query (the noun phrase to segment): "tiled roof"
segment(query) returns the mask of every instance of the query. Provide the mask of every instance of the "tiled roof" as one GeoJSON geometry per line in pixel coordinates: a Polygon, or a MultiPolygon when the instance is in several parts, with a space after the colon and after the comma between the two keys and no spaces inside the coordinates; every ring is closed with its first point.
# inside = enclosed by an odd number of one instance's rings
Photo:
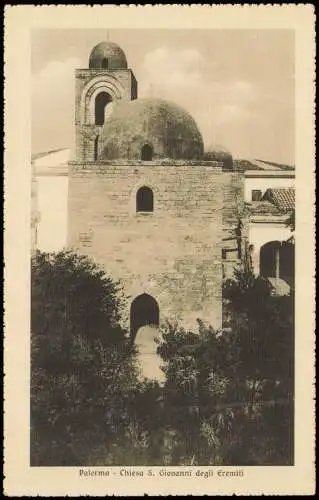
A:
{"type": "Polygon", "coordinates": [[[246,208],[251,215],[281,215],[281,212],[277,206],[269,201],[264,200],[261,201],[254,201],[246,204],[246,208]]]}
{"type": "Polygon", "coordinates": [[[288,212],[294,210],[295,206],[295,192],[294,188],[269,188],[265,193],[261,201],[268,201],[274,204],[280,211],[284,212],[288,212]]]}

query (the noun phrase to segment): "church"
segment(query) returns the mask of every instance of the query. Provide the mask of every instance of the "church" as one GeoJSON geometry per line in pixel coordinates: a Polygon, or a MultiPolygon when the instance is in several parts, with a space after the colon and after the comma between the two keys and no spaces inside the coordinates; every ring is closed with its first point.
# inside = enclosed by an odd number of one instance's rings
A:
{"type": "Polygon", "coordinates": [[[244,250],[238,231],[244,226],[242,222],[244,202],[244,176],[242,171],[235,168],[231,158],[226,155],[216,159],[213,153],[205,152],[201,132],[190,114],[174,103],[154,98],[138,99],[138,84],[121,48],[112,42],[102,42],[93,48],[88,63],[88,68],[76,70],[75,122],[76,132],[76,159],[69,164],[68,220],[68,246],[88,255],[110,272],[111,276],[123,283],[125,294],[131,297],[130,315],[130,330],[133,336],[141,324],[158,322],[165,319],[179,322],[187,328],[194,328],[198,317],[218,328],[222,324],[222,287],[223,275],[232,271],[222,259],[228,247],[235,247],[235,254],[230,262],[232,267],[242,259],[244,250]]]}
{"type": "MultiPolygon", "coordinates": [[[[75,70],[75,125],[76,145],[74,161],[67,158],[50,168],[50,154],[63,155],[63,150],[34,156],[32,162],[34,173],[34,198],[41,196],[41,178],[62,176],[67,182],[65,201],[65,240],[62,245],[88,256],[103,267],[114,279],[120,281],[128,298],[125,325],[134,339],[141,326],[158,325],[165,321],[178,322],[185,328],[196,328],[198,318],[218,329],[222,326],[222,285],[224,278],[231,277],[235,268],[244,263],[271,280],[276,293],[289,293],[293,275],[292,246],[281,248],[292,236],[285,222],[294,209],[294,168],[259,160],[252,162],[236,161],[226,149],[213,147],[205,150],[202,134],[192,116],[184,109],[172,102],[156,98],[138,98],[138,83],[122,49],[114,42],[106,41],[94,46],[89,57],[87,68],[75,70]],[[278,268],[282,254],[283,273],[278,268]]],[[[37,229],[44,223],[38,204],[33,217],[33,245],[37,248],[37,229]]],[[[56,204],[62,192],[57,188],[56,204]]]]}

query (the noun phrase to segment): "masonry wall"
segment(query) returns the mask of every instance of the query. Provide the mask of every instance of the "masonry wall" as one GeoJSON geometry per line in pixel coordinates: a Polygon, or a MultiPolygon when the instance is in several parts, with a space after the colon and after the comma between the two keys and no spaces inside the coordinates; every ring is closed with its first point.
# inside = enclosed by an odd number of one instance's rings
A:
{"type": "Polygon", "coordinates": [[[248,237],[248,228],[246,219],[244,217],[244,178],[243,171],[223,172],[223,210],[222,214],[223,232],[223,276],[225,279],[233,277],[234,269],[241,263],[245,250],[245,242],[248,237]],[[239,229],[240,221],[242,225],[239,229]]]}
{"type": "Polygon", "coordinates": [[[160,320],[180,321],[185,327],[194,327],[198,317],[217,327],[221,325],[222,306],[221,301],[222,267],[221,257],[223,225],[222,217],[224,197],[225,174],[218,168],[202,165],[169,165],[71,164],[69,175],[69,198],[68,211],[69,245],[80,252],[92,257],[99,263],[116,279],[120,279],[131,300],[143,293],[148,293],[156,299],[160,308],[160,320]],[[154,213],[136,213],[136,191],[145,184],[154,190],[154,213]]]}

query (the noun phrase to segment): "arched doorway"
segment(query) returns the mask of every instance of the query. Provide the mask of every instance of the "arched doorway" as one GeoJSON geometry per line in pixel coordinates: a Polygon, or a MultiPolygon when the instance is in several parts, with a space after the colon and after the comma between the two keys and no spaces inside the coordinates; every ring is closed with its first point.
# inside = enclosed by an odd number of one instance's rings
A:
{"type": "Polygon", "coordinates": [[[95,124],[100,126],[104,124],[105,118],[106,107],[112,102],[112,98],[111,97],[108,93],[103,91],[98,94],[95,99],[95,124]]]}
{"type": "Polygon", "coordinates": [[[153,149],[151,145],[145,144],[142,148],[141,153],[141,157],[142,161],[152,161],[153,153],[153,149]]]}
{"type": "Polygon", "coordinates": [[[280,278],[280,253],[281,243],[278,241],[272,241],[263,245],[260,250],[260,275],[263,277],[275,277],[280,278]]]}
{"type": "Polygon", "coordinates": [[[159,327],[159,307],[157,301],[153,297],[145,293],[140,295],[134,299],[131,305],[130,314],[130,329],[131,335],[134,340],[139,329],[140,328],[147,325],[159,327]]]}
{"type": "Polygon", "coordinates": [[[160,357],[157,353],[157,343],[154,339],[159,339],[159,307],[157,301],[151,296],[147,294],[142,294],[134,299],[131,305],[130,317],[131,335],[132,339],[137,347],[138,351],[138,357],[140,368],[140,374],[144,377],[160,381],[164,381],[164,375],[161,369],[162,361],[160,357]]]}

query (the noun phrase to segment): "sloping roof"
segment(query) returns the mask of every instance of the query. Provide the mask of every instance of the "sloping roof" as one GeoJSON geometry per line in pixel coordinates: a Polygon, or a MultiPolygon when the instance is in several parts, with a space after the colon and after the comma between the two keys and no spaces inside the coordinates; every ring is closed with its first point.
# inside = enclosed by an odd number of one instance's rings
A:
{"type": "Polygon", "coordinates": [[[294,210],[295,206],[295,192],[294,188],[269,188],[265,193],[261,201],[268,201],[276,206],[281,212],[286,212],[294,210]]]}
{"type": "Polygon", "coordinates": [[[256,159],[247,159],[239,159],[235,161],[242,166],[246,170],[250,170],[267,172],[276,171],[287,171],[294,172],[295,168],[293,165],[289,165],[281,164],[264,160],[256,159]]]}
{"type": "Polygon", "coordinates": [[[266,170],[291,170],[295,170],[295,166],[293,165],[281,164],[274,162],[267,161],[265,160],[255,159],[254,162],[255,162],[262,168],[266,170]]]}
{"type": "Polygon", "coordinates": [[[45,152],[41,152],[33,154],[32,155],[32,160],[36,160],[49,155],[68,149],[69,148],[60,148],[58,149],[50,150],[45,152]]]}

